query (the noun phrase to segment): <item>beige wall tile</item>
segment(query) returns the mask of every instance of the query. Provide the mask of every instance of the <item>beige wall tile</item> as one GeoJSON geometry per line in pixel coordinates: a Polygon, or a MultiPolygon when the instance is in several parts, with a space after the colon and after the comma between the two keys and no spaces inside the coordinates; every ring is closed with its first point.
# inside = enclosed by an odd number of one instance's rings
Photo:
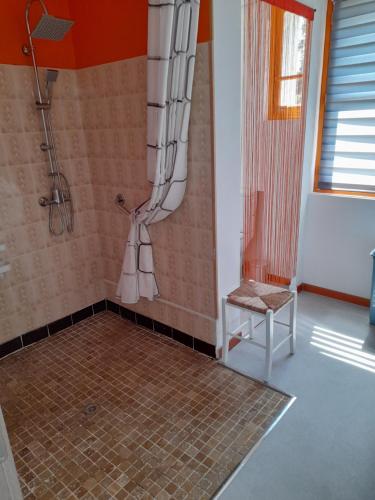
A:
{"type": "MultiPolygon", "coordinates": [[[[72,234],[55,237],[48,234],[48,213],[36,203],[39,197],[49,193],[48,164],[38,145],[43,141],[41,125],[33,104],[31,68],[0,65],[0,214],[3,222],[0,228],[0,241],[5,241],[12,270],[0,284],[1,331],[0,342],[47,323],[105,297],[114,298],[130,221],[114,205],[115,194],[124,193],[129,207],[134,207],[148,198],[151,189],[146,176],[146,57],[140,57],[76,71],[62,70],[54,87],[52,116],[59,162],[71,185],[75,212],[75,228],[72,234]]],[[[211,100],[210,43],[198,45],[191,119],[187,193],[181,207],[169,218],[151,228],[160,300],[154,302],[144,301],[127,307],[209,342],[215,343],[216,293],[215,284],[211,100]]]]}
{"type": "Polygon", "coordinates": [[[7,244],[6,258],[11,263],[12,269],[0,283],[0,343],[64,316],[104,297],[102,266],[98,259],[100,255],[98,231],[90,171],[87,158],[85,133],[83,129],[78,92],[77,76],[74,71],[60,71],[59,78],[54,88],[52,115],[60,164],[71,184],[74,197],[76,229],[72,236],[53,237],[48,232],[48,210],[38,206],[38,198],[49,194],[48,166],[45,155],[39,147],[43,139],[41,123],[34,105],[32,69],[27,67],[0,65],[0,241],[7,244]]]}
{"type": "MultiPolygon", "coordinates": [[[[211,93],[209,44],[200,44],[198,50],[191,121],[187,192],[181,207],[167,219],[151,228],[157,279],[161,298],[169,303],[143,301],[127,307],[215,344],[214,338],[216,310],[213,214],[213,176],[211,130],[211,93]],[[193,330],[199,324],[199,332],[193,330]]],[[[125,243],[130,222],[118,210],[113,202],[116,193],[121,192],[125,195],[128,207],[134,207],[146,199],[150,191],[146,178],[146,58],[138,58],[78,71],[84,128],[86,132],[88,155],[91,169],[95,200],[104,261],[104,274],[107,284],[107,296],[114,300],[115,287],[120,273],[125,243]]]]}

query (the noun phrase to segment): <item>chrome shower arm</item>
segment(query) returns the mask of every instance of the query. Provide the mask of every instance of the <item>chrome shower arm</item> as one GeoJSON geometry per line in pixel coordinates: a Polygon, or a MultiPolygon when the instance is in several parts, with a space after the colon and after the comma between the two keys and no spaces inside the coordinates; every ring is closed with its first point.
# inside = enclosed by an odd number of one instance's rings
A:
{"type": "Polygon", "coordinates": [[[48,14],[48,11],[44,2],[44,0],[28,0],[26,6],[25,15],[25,19],[30,49],[31,54],[33,63],[34,71],[36,82],[37,91],[39,102],[42,103],[43,99],[37,66],[35,56],[35,51],[32,39],[29,16],[30,16],[30,10],[31,6],[35,1],[39,2],[45,14],[48,14]]]}
{"type": "Polygon", "coordinates": [[[30,38],[31,36],[31,32],[29,19],[30,9],[33,2],[38,1],[40,4],[43,10],[44,14],[47,14],[48,16],[48,11],[45,4],[44,0],[28,0],[26,6],[25,14],[27,31],[30,38]]]}

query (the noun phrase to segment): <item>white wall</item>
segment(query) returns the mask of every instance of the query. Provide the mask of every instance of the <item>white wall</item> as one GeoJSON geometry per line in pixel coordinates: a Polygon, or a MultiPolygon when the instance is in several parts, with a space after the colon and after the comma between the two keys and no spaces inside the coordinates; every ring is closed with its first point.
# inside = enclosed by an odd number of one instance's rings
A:
{"type": "Polygon", "coordinates": [[[375,246],[375,199],[363,199],[312,193],[315,164],[322,63],[324,40],[326,9],[326,0],[312,0],[307,3],[316,9],[312,44],[311,63],[303,176],[301,207],[299,251],[297,274],[297,281],[364,297],[370,297],[370,277],[372,262],[368,254],[375,246]]]}
{"type": "MultiPolygon", "coordinates": [[[[241,183],[241,85],[242,43],[241,0],[213,0],[213,54],[214,110],[215,177],[216,228],[217,281],[219,303],[221,298],[239,285],[240,279],[240,239],[242,211],[242,206],[240,193],[241,183]]],[[[221,329],[219,320],[218,325],[218,339],[217,344],[221,345],[221,329]]]]}
{"type": "Polygon", "coordinates": [[[303,282],[363,297],[370,297],[370,291],[372,259],[369,255],[370,251],[375,247],[375,200],[354,198],[350,199],[337,196],[329,196],[321,194],[311,194],[308,200],[305,224],[303,254],[303,282]]]}

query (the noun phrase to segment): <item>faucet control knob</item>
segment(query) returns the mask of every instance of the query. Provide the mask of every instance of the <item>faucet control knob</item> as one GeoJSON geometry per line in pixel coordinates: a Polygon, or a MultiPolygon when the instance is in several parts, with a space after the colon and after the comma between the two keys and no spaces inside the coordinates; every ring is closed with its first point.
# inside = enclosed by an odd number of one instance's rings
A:
{"type": "Polygon", "coordinates": [[[49,198],[44,197],[40,197],[38,201],[39,205],[43,207],[46,207],[50,205],[51,204],[50,200],[47,199],[49,198]]]}

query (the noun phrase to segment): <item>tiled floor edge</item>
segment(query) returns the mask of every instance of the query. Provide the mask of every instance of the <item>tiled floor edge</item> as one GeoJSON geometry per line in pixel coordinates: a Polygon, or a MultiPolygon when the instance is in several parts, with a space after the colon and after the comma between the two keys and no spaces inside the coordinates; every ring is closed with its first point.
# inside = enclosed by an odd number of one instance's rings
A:
{"type": "Polygon", "coordinates": [[[254,381],[260,384],[268,387],[274,391],[279,393],[287,397],[292,399],[293,401],[297,399],[297,398],[298,397],[293,394],[287,392],[274,385],[269,383],[264,380],[263,379],[254,377],[243,371],[233,367],[226,364],[220,359],[219,358],[218,363],[226,368],[231,371],[237,374],[254,381]]]}
{"type": "MultiPolygon", "coordinates": [[[[212,500],[219,500],[219,499],[227,488],[232,482],[238,474],[243,467],[250,459],[259,446],[261,445],[263,441],[278,424],[288,411],[295,402],[297,398],[292,395],[290,400],[287,404],[280,412],[274,421],[266,431],[237,466],[234,470],[212,497],[212,500]]],[[[282,391],[276,389],[279,393],[287,394],[282,391]]]]}
{"type": "Polygon", "coordinates": [[[216,350],[215,346],[176,329],[145,316],[134,312],[107,299],[102,300],[48,324],[31,331],[25,333],[0,345],[0,359],[34,343],[44,339],[102,311],[109,311],[119,315],[123,318],[129,320],[142,327],[150,330],[156,333],[165,335],[196,351],[206,355],[212,358],[216,358],[216,350]]]}
{"type": "Polygon", "coordinates": [[[21,349],[35,343],[59,332],[81,321],[98,313],[106,310],[106,300],[102,300],[57,320],[33,330],[20,335],[4,343],[0,344],[0,359],[21,349]]]}
{"type": "Polygon", "coordinates": [[[216,359],[216,347],[213,345],[164,324],[126,308],[106,298],[107,310],[119,315],[123,318],[129,320],[142,327],[171,338],[196,351],[216,359]]]}

